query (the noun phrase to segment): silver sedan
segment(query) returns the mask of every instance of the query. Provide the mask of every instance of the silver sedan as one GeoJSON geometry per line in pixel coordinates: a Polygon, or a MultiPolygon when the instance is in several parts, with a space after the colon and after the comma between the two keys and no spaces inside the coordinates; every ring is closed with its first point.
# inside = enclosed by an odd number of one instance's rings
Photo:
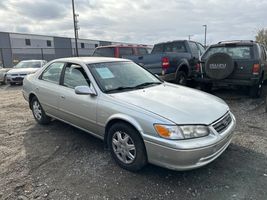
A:
{"type": "Polygon", "coordinates": [[[41,124],[47,124],[54,118],[79,128],[103,140],[105,145],[110,151],[113,158],[121,167],[133,171],[139,170],[148,163],[176,170],[188,170],[203,166],[211,162],[221,155],[231,142],[236,122],[235,118],[224,101],[212,95],[193,89],[164,82],[149,72],[129,60],[111,58],[90,57],[86,58],[65,58],[52,61],[39,71],[26,77],[23,82],[23,96],[29,103],[30,108],[36,121],[41,124]]]}

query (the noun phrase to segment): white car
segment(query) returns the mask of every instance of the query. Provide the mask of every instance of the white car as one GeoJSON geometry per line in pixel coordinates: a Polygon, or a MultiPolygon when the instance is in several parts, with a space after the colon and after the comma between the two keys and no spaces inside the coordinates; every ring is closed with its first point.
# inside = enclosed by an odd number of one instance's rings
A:
{"type": "Polygon", "coordinates": [[[6,75],[6,79],[9,84],[10,82],[10,85],[18,84],[22,84],[23,80],[26,75],[35,73],[37,71],[47,63],[47,61],[43,60],[25,60],[18,63],[18,64],[13,67],[13,69],[9,70],[6,75]]]}

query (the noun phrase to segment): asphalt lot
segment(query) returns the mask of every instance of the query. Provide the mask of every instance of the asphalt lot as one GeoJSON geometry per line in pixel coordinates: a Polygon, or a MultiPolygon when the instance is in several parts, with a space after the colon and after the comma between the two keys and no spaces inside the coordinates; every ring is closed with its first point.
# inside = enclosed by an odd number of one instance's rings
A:
{"type": "MultiPolygon", "coordinates": [[[[48,126],[37,125],[21,93],[21,86],[0,86],[0,199],[18,199],[22,200],[31,199],[127,199],[135,200],[148,199],[182,199],[241,200],[239,199],[267,200],[267,114],[264,107],[264,98],[258,99],[251,99],[247,97],[244,91],[227,89],[215,90],[214,94],[224,99],[230,106],[237,119],[237,129],[232,143],[226,151],[214,162],[200,169],[184,172],[177,172],[150,165],[138,173],[134,173],[126,171],[117,166],[109,154],[103,147],[103,142],[77,129],[55,120],[48,126]]],[[[265,96],[267,93],[267,86],[265,86],[265,96]]]]}

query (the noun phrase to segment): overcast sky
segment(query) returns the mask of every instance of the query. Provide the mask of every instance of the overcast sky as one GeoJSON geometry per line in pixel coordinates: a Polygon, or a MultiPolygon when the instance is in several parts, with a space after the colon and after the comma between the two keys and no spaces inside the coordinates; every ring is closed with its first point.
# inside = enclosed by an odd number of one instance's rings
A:
{"type": "MultiPolygon", "coordinates": [[[[187,39],[190,34],[192,39],[203,43],[204,39],[204,29],[203,24],[208,24],[207,42],[210,44],[221,40],[238,39],[254,39],[258,30],[267,26],[267,0],[161,0],[75,0],[76,12],[79,14],[80,38],[118,41],[136,43],[153,44],[158,42],[179,39],[187,39]]],[[[0,31],[5,31],[52,35],[73,37],[73,26],[71,4],[71,0],[0,0],[0,31]]]]}

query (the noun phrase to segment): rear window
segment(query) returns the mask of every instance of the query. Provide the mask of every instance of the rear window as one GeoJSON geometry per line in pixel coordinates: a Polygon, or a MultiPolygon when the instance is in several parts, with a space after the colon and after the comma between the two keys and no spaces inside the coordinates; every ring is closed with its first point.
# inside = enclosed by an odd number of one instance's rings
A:
{"type": "Polygon", "coordinates": [[[252,59],[253,57],[253,50],[252,46],[223,46],[221,47],[213,47],[209,48],[205,54],[204,54],[202,58],[205,59],[206,59],[210,56],[216,53],[226,53],[232,57],[234,59],[252,59]]]}
{"type": "Polygon", "coordinates": [[[112,47],[109,47],[105,48],[98,48],[94,51],[93,56],[108,57],[114,57],[114,48],[112,47]]]}
{"type": "Polygon", "coordinates": [[[172,43],[167,43],[163,44],[155,45],[154,50],[153,48],[152,53],[167,52],[175,52],[182,53],[187,52],[184,42],[170,42],[172,43]]]}
{"type": "Polygon", "coordinates": [[[120,57],[121,57],[129,55],[133,55],[133,51],[132,47],[120,47],[119,49],[119,53],[120,57]]]}
{"type": "Polygon", "coordinates": [[[145,48],[137,48],[138,50],[138,55],[144,55],[148,54],[148,50],[145,48]]]}

